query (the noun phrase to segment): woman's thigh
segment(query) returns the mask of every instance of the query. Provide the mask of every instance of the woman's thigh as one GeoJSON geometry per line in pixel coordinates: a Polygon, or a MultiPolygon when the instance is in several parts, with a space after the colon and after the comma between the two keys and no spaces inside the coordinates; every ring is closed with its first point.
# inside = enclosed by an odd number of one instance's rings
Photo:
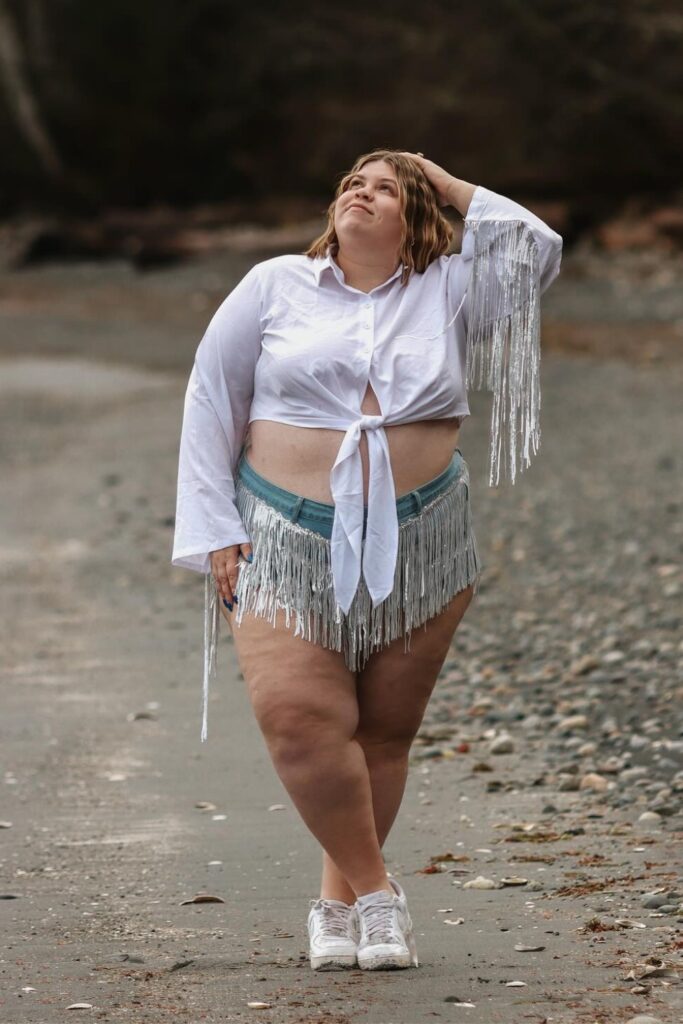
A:
{"type": "Polygon", "coordinates": [[[291,734],[293,727],[303,741],[310,726],[338,735],[353,736],[358,724],[358,705],[356,691],[356,675],[346,667],[343,653],[328,649],[294,634],[296,617],[290,616],[290,626],[285,625],[285,611],[278,608],[275,627],[268,618],[245,613],[239,626],[233,614],[228,617],[239,664],[247,686],[252,707],[266,739],[277,734],[291,734]]]}
{"type": "Polygon", "coordinates": [[[418,730],[441,669],[448,653],[453,636],[474,595],[472,584],[455,595],[446,607],[424,625],[413,629],[407,652],[404,638],[400,637],[370,656],[364,668],[358,674],[359,721],[357,739],[367,742],[409,744],[418,730]]]}

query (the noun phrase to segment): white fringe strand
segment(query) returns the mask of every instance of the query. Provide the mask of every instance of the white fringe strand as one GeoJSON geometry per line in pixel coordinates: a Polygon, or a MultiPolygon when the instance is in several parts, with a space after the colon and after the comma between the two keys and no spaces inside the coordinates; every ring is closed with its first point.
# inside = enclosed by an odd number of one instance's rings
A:
{"type": "Polygon", "coordinates": [[[218,594],[214,578],[210,572],[205,574],[204,629],[204,660],[201,742],[206,741],[208,730],[208,705],[209,683],[210,677],[216,675],[218,631],[220,613],[219,602],[220,598],[218,594]]]}
{"type": "MultiPolygon", "coordinates": [[[[287,628],[295,616],[295,635],[327,648],[344,652],[345,662],[352,672],[362,669],[370,654],[403,634],[405,651],[409,650],[411,631],[442,611],[456,593],[474,582],[474,594],[478,592],[482,568],[471,520],[468,465],[464,462],[461,473],[447,488],[424,505],[421,512],[399,523],[399,545],[392,593],[374,609],[363,575],[346,617],[335,601],[328,539],[313,531],[294,523],[248,489],[240,477],[236,482],[236,505],[252,543],[254,562],[238,561],[237,604],[234,614],[238,626],[246,612],[268,619],[274,627],[278,609],[284,609],[287,628]]],[[[205,575],[205,626],[202,741],[207,737],[209,679],[216,675],[218,629],[220,616],[216,583],[211,573],[205,575]]]]}
{"type": "Polygon", "coordinates": [[[489,469],[489,486],[498,485],[502,469],[513,484],[517,473],[529,466],[540,445],[540,354],[540,275],[538,246],[528,225],[518,220],[464,221],[475,238],[472,274],[469,287],[466,380],[466,387],[493,391],[490,433],[489,469]]]}

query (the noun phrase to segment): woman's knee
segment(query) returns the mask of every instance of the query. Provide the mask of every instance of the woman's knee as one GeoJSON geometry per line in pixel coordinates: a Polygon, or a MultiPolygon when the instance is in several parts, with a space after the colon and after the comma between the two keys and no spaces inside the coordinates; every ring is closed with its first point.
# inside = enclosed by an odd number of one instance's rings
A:
{"type": "Polygon", "coordinates": [[[415,728],[406,728],[395,730],[366,731],[360,728],[354,737],[363,749],[368,763],[401,761],[408,757],[414,739],[419,727],[419,723],[415,728]]]}
{"type": "Polygon", "coordinates": [[[280,763],[292,764],[324,756],[325,752],[336,750],[340,742],[348,742],[355,730],[358,720],[357,704],[344,701],[335,702],[332,694],[328,700],[319,699],[302,701],[301,696],[280,692],[262,694],[251,699],[257,721],[273,757],[280,763]]]}

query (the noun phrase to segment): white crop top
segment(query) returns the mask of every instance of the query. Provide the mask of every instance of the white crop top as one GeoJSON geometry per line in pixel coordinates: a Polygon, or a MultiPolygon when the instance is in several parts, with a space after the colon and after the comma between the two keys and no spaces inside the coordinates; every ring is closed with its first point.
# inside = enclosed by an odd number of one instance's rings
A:
{"type": "Polygon", "coordinates": [[[401,287],[401,268],[367,294],[346,284],[343,272],[332,256],[314,259],[301,254],[282,255],[255,264],[216,310],[198,347],[185,398],[179,461],[176,523],[172,564],[209,574],[211,551],[251,541],[235,506],[235,469],[248,423],[257,419],[340,430],[340,448],[329,473],[335,509],[331,542],[331,564],[337,603],[347,613],[362,571],[375,607],[392,591],[398,541],[396,498],[384,425],[469,415],[467,387],[485,388],[494,392],[490,429],[489,486],[497,485],[502,471],[514,483],[516,471],[528,466],[540,443],[540,296],[559,273],[563,238],[522,205],[478,185],[466,214],[461,254],[442,255],[401,287]],[[364,509],[360,436],[366,430],[369,460],[369,484],[366,539],[362,540],[364,509]],[[365,416],[360,410],[369,380],[377,397],[382,414],[365,416]]]}

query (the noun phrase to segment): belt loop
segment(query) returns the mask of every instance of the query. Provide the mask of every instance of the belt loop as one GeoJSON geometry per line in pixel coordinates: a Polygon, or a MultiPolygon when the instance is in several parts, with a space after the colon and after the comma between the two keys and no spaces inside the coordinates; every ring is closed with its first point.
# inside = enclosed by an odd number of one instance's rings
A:
{"type": "Polygon", "coordinates": [[[292,512],[291,521],[294,523],[296,523],[300,514],[302,505],[305,500],[303,496],[299,496],[296,501],[292,512]]]}
{"type": "Polygon", "coordinates": [[[414,498],[417,505],[417,513],[421,514],[423,507],[423,503],[422,498],[418,490],[415,490],[410,493],[414,498]]]}

